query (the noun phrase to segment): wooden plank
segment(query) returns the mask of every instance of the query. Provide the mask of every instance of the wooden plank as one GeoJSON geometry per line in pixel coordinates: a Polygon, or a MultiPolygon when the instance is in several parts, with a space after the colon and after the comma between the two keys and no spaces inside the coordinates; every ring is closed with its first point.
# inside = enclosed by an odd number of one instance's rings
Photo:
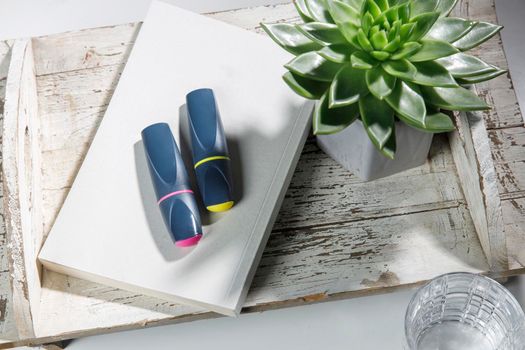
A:
{"type": "MultiPolygon", "coordinates": [[[[502,211],[504,228],[507,240],[507,246],[510,268],[517,272],[523,270],[520,261],[524,261],[520,253],[525,250],[522,233],[525,232],[524,212],[516,209],[522,207],[518,205],[511,205],[511,199],[525,197],[525,154],[523,150],[525,143],[524,126],[523,119],[513,86],[510,73],[489,81],[476,84],[476,91],[494,108],[483,112],[489,138],[491,151],[497,178],[498,189],[502,198],[502,211]]],[[[497,24],[494,2],[490,0],[484,0],[476,1],[475,7],[467,0],[460,0],[454,12],[457,16],[477,19],[497,24]]],[[[508,68],[500,34],[470,52],[490,63],[503,68],[508,68]]]]}
{"type": "MultiPolygon", "coordinates": [[[[11,55],[12,41],[0,41],[0,85],[4,90],[9,68],[10,60],[11,55]]],[[[2,101],[2,106],[5,95],[4,97],[5,92],[1,95],[2,101]]]]}
{"type": "Polygon", "coordinates": [[[524,247],[525,231],[525,197],[515,198],[502,200],[503,221],[505,222],[505,230],[507,237],[507,242],[510,266],[511,269],[519,271],[523,271],[525,268],[525,251],[524,247]]]}
{"type": "MultiPolygon", "coordinates": [[[[6,228],[4,224],[4,194],[3,186],[0,186],[0,216],[1,220],[0,229],[0,345],[11,340],[18,339],[18,333],[14,320],[13,313],[12,292],[11,292],[8,256],[6,228]]],[[[7,79],[6,79],[9,67],[11,55],[11,44],[4,42],[0,42],[0,128],[3,128],[5,89],[7,79]]]]}
{"type": "Polygon", "coordinates": [[[6,86],[4,113],[2,153],[3,157],[2,169],[4,174],[4,210],[8,247],[10,251],[9,258],[9,268],[12,273],[10,281],[12,287],[13,313],[20,338],[30,338],[34,336],[32,320],[32,315],[37,314],[40,296],[40,270],[36,263],[36,255],[41,245],[41,234],[36,233],[34,226],[34,216],[40,222],[38,207],[41,207],[40,202],[33,203],[32,198],[41,201],[41,194],[38,190],[32,194],[34,177],[41,178],[32,172],[34,168],[40,170],[39,156],[41,151],[33,143],[38,139],[40,130],[32,128],[31,122],[38,121],[38,109],[32,47],[30,40],[16,40],[13,46],[6,86]],[[34,204],[36,215],[32,215],[32,209],[34,204]]]}
{"type": "Polygon", "coordinates": [[[416,283],[442,273],[446,270],[453,271],[466,269],[470,271],[483,271],[488,268],[485,259],[479,259],[482,254],[469,213],[464,204],[452,208],[389,216],[372,220],[362,220],[354,222],[289,230],[274,233],[266,249],[247,301],[247,306],[285,301],[323,293],[328,296],[340,293],[349,293],[362,290],[416,283]],[[444,264],[434,264],[430,261],[440,261],[444,264]]]}
{"type": "MultiPolygon", "coordinates": [[[[482,112],[484,118],[485,126],[477,129],[483,135],[478,140],[485,140],[485,128],[487,131],[492,160],[488,156],[490,150],[484,147],[485,151],[480,153],[480,159],[484,159],[486,163],[493,163],[496,172],[498,193],[505,198],[523,195],[524,190],[522,186],[525,182],[525,172],[522,166],[525,160],[525,155],[516,154],[518,144],[523,144],[519,136],[524,130],[523,120],[513,87],[510,74],[506,74],[494,79],[476,85],[476,91],[482,97],[493,107],[491,110],[482,112]]],[[[519,217],[508,216],[508,205],[506,204],[507,215],[501,213],[498,204],[497,194],[494,188],[488,189],[481,183],[482,197],[488,208],[493,207],[492,216],[495,227],[488,229],[488,232],[500,232],[502,226],[507,238],[513,235],[505,231],[510,227],[514,227],[516,222],[520,222],[519,217]]],[[[497,23],[497,19],[493,0],[483,0],[477,1],[475,6],[467,0],[460,0],[453,13],[459,17],[470,18],[493,23],[497,23]]],[[[508,68],[501,37],[498,33],[495,37],[470,52],[488,62],[504,69],[508,68]]],[[[496,235],[499,248],[503,255],[503,244],[502,234],[496,235]]],[[[464,161],[460,163],[458,158],[458,170],[461,174],[461,165],[465,165],[464,161]]],[[[514,266],[513,257],[508,256],[509,263],[514,266]]],[[[464,175],[459,175],[467,182],[470,181],[464,175]]],[[[482,243],[486,246],[488,239],[482,239],[482,243]]],[[[470,205],[476,205],[472,199],[470,205]]],[[[504,269],[507,262],[502,262],[504,269]]],[[[516,249],[516,245],[512,245],[512,249],[516,249]]],[[[490,172],[489,177],[495,176],[490,172]]],[[[510,250],[511,245],[506,244],[510,250]]],[[[492,170],[492,164],[488,168],[492,170]]]]}
{"type": "MultiPolygon", "coordinates": [[[[115,88],[123,68],[123,64],[110,66],[96,67],[91,69],[77,70],[57,73],[53,75],[38,76],[38,87],[43,119],[50,119],[49,122],[53,122],[52,116],[48,116],[48,114],[67,111],[71,110],[76,111],[82,111],[91,109],[95,106],[107,106],[115,88]]],[[[49,129],[43,129],[43,136],[47,138],[45,144],[48,149],[53,147],[53,142],[48,147],[47,142],[52,142],[52,135],[56,131],[52,128],[57,125],[52,125],[44,124],[49,129]]],[[[63,116],[58,122],[63,121],[68,118],[63,116]]],[[[75,123],[79,121],[75,119],[67,123],[75,123]]]]}
{"type": "Polygon", "coordinates": [[[459,177],[476,231],[490,266],[490,271],[506,271],[508,267],[507,247],[505,237],[500,198],[495,170],[490,150],[488,135],[483,117],[480,113],[472,112],[468,113],[455,113],[455,117],[457,130],[449,134],[451,148],[459,177]]]}
{"type": "Polygon", "coordinates": [[[435,138],[431,151],[429,161],[424,165],[393,176],[370,182],[363,182],[340,166],[317,147],[312,140],[306,144],[280,212],[279,217],[274,227],[274,231],[279,231],[342,222],[348,222],[407,213],[432,210],[457,205],[463,198],[446,137],[439,135],[435,138]]]}
{"type": "Polygon", "coordinates": [[[500,193],[507,197],[522,196],[525,189],[525,127],[514,127],[512,128],[489,130],[489,138],[491,142],[491,149],[496,168],[500,193]]]}
{"type": "Polygon", "coordinates": [[[37,80],[37,85],[41,119],[43,172],[42,182],[43,190],[44,231],[46,236],[63,202],[89,147],[115,88],[124,65],[118,65],[97,67],[89,69],[76,70],[49,75],[39,76],[37,80]]]}
{"type": "Polygon", "coordinates": [[[68,71],[123,64],[126,60],[133,45],[136,37],[140,29],[140,23],[132,23],[116,26],[111,26],[71,32],[67,35],[61,34],[35,38],[34,43],[34,48],[35,56],[39,57],[35,65],[36,75],[46,75],[68,71]],[[118,26],[118,30],[114,29],[118,26]]]}
{"type": "MultiPolygon", "coordinates": [[[[389,290],[408,284],[419,283],[437,273],[446,272],[445,268],[483,272],[488,269],[479,243],[476,238],[450,152],[443,136],[435,137],[431,158],[424,166],[396,176],[364,185],[328,158],[310,141],[305,148],[249,295],[245,310],[259,310],[389,290]]],[[[42,120],[44,205],[44,219],[47,232],[71,184],[110,99],[138,26],[133,24],[99,29],[56,35],[35,40],[37,83],[42,120]],[[96,46],[101,32],[105,34],[102,47],[96,46]],[[60,46],[62,50],[50,49],[50,45],[60,46]]],[[[43,279],[42,301],[35,326],[36,336],[45,341],[171,322],[185,321],[213,316],[194,309],[45,271],[43,279]]],[[[212,14],[214,18],[261,33],[259,22],[298,21],[293,6],[288,4],[212,14]]],[[[497,105],[496,114],[485,115],[487,125],[500,128],[521,124],[520,119],[510,115],[512,110],[497,105]]],[[[474,10],[465,0],[460,3],[460,10],[480,18],[493,10],[490,0],[481,0],[474,10]]],[[[491,63],[505,61],[496,38],[486,45],[485,59],[491,63]]],[[[517,212],[504,201],[505,230],[512,223],[517,212]]],[[[496,88],[502,95],[494,99],[494,103],[501,104],[511,81],[500,76],[503,84],[496,88]]],[[[510,241],[516,244],[512,252],[523,246],[515,229],[510,241]]]]}

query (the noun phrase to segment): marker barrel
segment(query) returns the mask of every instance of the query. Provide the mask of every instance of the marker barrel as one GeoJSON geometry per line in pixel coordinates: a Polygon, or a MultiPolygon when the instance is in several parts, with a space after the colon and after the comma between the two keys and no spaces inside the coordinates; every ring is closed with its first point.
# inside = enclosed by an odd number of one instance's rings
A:
{"type": "Polygon", "coordinates": [[[162,213],[163,219],[177,246],[190,246],[196,244],[202,236],[202,231],[200,218],[193,192],[190,187],[188,175],[178,148],[168,124],[164,123],[158,123],[149,126],[142,131],[142,137],[149,170],[154,187],[159,207],[162,213]]]}
{"type": "Polygon", "coordinates": [[[192,91],[186,97],[194,167],[198,185],[205,205],[209,211],[217,212],[229,210],[234,205],[231,169],[231,162],[228,150],[226,139],[213,90],[205,88],[192,91]]]}

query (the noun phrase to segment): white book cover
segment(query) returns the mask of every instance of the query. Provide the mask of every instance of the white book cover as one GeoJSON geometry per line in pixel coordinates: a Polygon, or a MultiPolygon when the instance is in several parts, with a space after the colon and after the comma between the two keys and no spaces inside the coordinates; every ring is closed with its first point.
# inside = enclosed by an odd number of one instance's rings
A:
{"type": "Polygon", "coordinates": [[[103,120],[70,192],[40,253],[39,259],[49,269],[73,276],[173,301],[192,305],[227,315],[235,315],[239,313],[308,132],[312,104],[295,95],[282,80],[283,67],[292,57],[266,37],[180,9],[164,2],[157,1],[152,4],[103,120]],[[230,211],[204,218],[203,237],[197,246],[189,249],[176,247],[163,223],[149,175],[141,138],[141,130],[152,123],[167,122],[184,153],[184,125],[185,97],[188,92],[204,86],[214,90],[229,146],[233,169],[233,181],[238,202],[230,211]]]}

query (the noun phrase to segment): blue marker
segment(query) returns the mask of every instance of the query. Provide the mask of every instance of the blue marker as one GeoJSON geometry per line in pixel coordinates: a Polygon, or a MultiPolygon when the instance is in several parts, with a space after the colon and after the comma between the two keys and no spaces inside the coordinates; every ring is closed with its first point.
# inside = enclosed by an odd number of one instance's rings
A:
{"type": "Polygon", "coordinates": [[[197,89],[186,95],[194,167],[199,188],[206,208],[212,212],[222,212],[230,209],[234,205],[230,160],[225,135],[213,91],[209,89],[197,89]]]}
{"type": "Polygon", "coordinates": [[[190,187],[187,173],[178,148],[168,124],[164,123],[158,123],[149,126],[142,131],[142,137],[150,173],[154,186],[157,199],[164,221],[170,232],[177,246],[184,247],[192,246],[198,243],[202,235],[201,221],[193,192],[190,187]]]}

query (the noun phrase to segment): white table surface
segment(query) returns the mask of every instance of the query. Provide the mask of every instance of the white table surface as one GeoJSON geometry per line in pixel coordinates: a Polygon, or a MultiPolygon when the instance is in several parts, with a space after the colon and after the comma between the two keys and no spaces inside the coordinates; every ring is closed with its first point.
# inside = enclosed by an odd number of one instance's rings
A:
{"type": "MultiPolygon", "coordinates": [[[[252,350],[265,349],[357,349],[361,350],[402,349],[404,341],[403,322],[405,309],[413,293],[413,289],[389,294],[338,301],[245,315],[235,318],[220,318],[84,338],[73,341],[67,348],[73,350],[110,349],[114,350],[157,349],[248,349],[252,350]]],[[[44,35],[70,30],[138,21],[145,15],[150,0],[0,0],[0,40],[21,37],[44,35]]],[[[525,51],[522,38],[525,30],[525,0],[496,0],[499,21],[506,27],[502,34],[514,84],[522,110],[525,110],[525,51]]],[[[175,4],[198,12],[208,12],[273,3],[281,3],[287,0],[172,0],[175,4]]],[[[510,279],[507,286],[523,306],[525,306],[525,277],[510,279]]]]}

